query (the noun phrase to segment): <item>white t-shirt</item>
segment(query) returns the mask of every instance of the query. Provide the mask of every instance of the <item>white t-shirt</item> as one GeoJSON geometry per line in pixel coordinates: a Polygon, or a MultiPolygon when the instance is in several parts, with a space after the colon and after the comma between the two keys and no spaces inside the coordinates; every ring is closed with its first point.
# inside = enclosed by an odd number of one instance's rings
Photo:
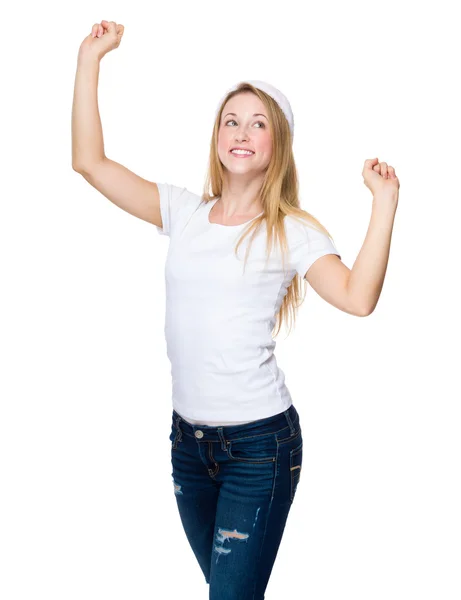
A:
{"type": "Polygon", "coordinates": [[[252,243],[244,273],[243,268],[246,250],[252,234],[248,235],[238,250],[238,259],[234,254],[235,245],[249,221],[240,225],[232,226],[210,223],[208,216],[217,199],[207,202],[187,189],[166,183],[158,183],[163,229],[156,226],[159,233],[170,237],[165,266],[166,304],[164,329],[168,355],[171,365],[173,409],[188,421],[195,424],[218,425],[245,423],[278,414],[289,408],[292,402],[282,369],[278,367],[274,352],[276,343],[271,334],[275,324],[275,318],[288,288],[296,272],[303,277],[312,263],[325,254],[340,255],[328,236],[290,217],[284,217],[289,252],[286,256],[284,274],[279,244],[272,248],[269,261],[266,266],[266,227],[264,222],[252,243]]]}

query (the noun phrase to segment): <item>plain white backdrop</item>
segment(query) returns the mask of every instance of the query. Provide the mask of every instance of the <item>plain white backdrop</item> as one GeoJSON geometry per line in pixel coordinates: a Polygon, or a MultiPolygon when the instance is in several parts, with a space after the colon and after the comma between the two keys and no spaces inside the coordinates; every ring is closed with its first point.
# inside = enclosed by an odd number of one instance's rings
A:
{"type": "Polygon", "coordinates": [[[345,264],[351,269],[365,238],[373,199],[361,176],[365,159],[377,157],[395,167],[401,186],[384,289],[373,315],[361,319],[334,309],[309,288],[292,335],[280,332],[275,353],[302,421],[304,448],[302,476],[266,594],[267,600],[288,597],[313,600],[459,600],[461,593],[460,381],[459,258],[460,151],[459,34],[453,2],[231,2],[81,2],[75,5],[50,2],[7,7],[2,25],[1,188],[0,565],[0,595],[3,600],[88,600],[207,599],[209,590],[183,531],[174,495],[170,461],[171,381],[164,337],[164,263],[169,241],[152,226],[117,208],[71,167],[71,113],[78,48],[94,23],[111,19],[126,26],[121,46],[102,58],[98,97],[107,156],[147,179],[184,186],[202,193],[216,105],[229,86],[246,78],[266,80],[280,89],[291,101],[295,123],[294,152],[299,174],[302,206],[322,222],[331,233],[345,264]]]}

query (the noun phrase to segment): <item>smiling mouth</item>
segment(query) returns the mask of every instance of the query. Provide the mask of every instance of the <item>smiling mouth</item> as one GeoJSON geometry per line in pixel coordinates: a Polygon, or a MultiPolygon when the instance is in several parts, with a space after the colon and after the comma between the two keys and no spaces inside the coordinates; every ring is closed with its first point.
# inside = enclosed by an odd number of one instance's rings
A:
{"type": "Polygon", "coordinates": [[[233,157],[242,158],[248,158],[254,156],[255,153],[254,152],[246,153],[235,153],[231,151],[229,152],[233,157]]]}

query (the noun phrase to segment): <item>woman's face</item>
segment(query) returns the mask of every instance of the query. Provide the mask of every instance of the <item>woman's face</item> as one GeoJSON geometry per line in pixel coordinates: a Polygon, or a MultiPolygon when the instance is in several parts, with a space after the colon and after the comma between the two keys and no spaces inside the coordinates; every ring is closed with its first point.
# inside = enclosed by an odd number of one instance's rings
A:
{"type": "Polygon", "coordinates": [[[218,155],[226,170],[235,174],[255,174],[263,172],[267,169],[272,155],[272,140],[267,112],[261,100],[251,92],[242,92],[230,99],[224,107],[219,128],[218,141],[218,155]],[[253,154],[243,157],[231,153],[231,149],[235,146],[251,150],[253,154]]]}

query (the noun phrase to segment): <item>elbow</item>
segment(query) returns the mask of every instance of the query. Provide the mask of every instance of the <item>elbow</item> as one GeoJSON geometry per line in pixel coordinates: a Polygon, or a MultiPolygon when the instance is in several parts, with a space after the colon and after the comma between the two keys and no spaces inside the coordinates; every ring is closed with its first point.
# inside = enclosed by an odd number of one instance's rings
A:
{"type": "Polygon", "coordinates": [[[82,174],[83,170],[83,168],[79,165],[75,163],[72,163],[72,169],[76,172],[80,174],[82,174]]]}
{"type": "Polygon", "coordinates": [[[362,308],[356,312],[357,316],[361,317],[365,317],[370,316],[373,312],[375,308],[375,306],[372,307],[368,307],[362,308]]]}
{"type": "Polygon", "coordinates": [[[89,181],[91,176],[91,172],[92,172],[89,168],[81,165],[74,165],[73,163],[72,167],[75,172],[79,174],[87,181],[89,181]]]}
{"type": "Polygon", "coordinates": [[[88,174],[93,171],[95,167],[107,158],[105,156],[98,159],[94,159],[94,158],[86,160],[82,160],[78,161],[76,159],[72,161],[72,166],[73,170],[82,175],[88,174]]]}
{"type": "Polygon", "coordinates": [[[363,303],[359,302],[357,299],[353,299],[349,297],[348,302],[348,307],[345,311],[355,316],[360,317],[365,317],[370,315],[373,311],[375,307],[370,305],[371,304],[363,303]]]}

